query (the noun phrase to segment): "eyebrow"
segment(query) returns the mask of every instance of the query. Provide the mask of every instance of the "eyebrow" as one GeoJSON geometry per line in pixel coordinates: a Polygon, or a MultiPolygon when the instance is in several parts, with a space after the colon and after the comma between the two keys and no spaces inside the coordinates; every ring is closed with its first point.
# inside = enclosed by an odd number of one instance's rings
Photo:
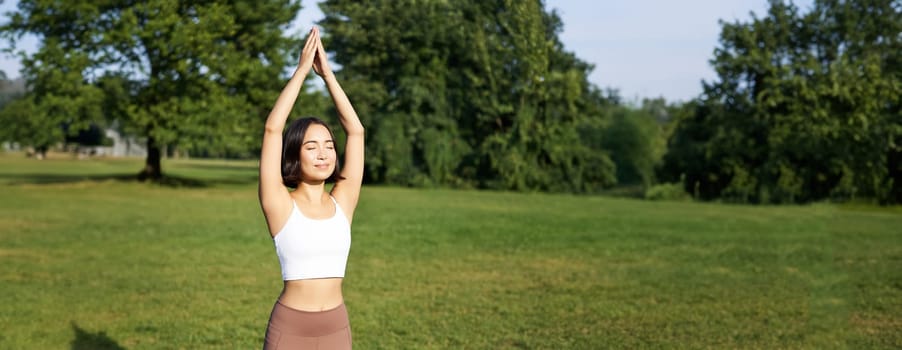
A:
{"type": "MultiPolygon", "coordinates": [[[[319,141],[315,140],[310,140],[305,142],[301,144],[304,145],[306,145],[308,143],[316,143],[319,141]]],[[[334,140],[328,139],[330,140],[326,140],[325,143],[330,143],[328,142],[334,143],[334,140]]]]}

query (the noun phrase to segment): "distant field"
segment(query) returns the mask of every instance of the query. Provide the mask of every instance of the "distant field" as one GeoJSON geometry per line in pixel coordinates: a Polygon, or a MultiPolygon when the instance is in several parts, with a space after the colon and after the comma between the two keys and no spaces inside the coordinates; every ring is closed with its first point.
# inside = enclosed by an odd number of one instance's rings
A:
{"type": "MultiPolygon", "coordinates": [[[[353,226],[353,246],[344,285],[356,349],[502,349],[733,348],[886,349],[902,347],[902,209],[820,204],[805,206],[746,206],[703,203],[657,202],[586,196],[392,188],[365,186],[353,226]]],[[[0,155],[0,349],[259,349],[270,310],[281,288],[279,265],[256,200],[255,161],[164,161],[164,171],[173,176],[162,185],[131,181],[144,160],[77,160],[60,157],[37,162],[17,154],[0,155]]]]}

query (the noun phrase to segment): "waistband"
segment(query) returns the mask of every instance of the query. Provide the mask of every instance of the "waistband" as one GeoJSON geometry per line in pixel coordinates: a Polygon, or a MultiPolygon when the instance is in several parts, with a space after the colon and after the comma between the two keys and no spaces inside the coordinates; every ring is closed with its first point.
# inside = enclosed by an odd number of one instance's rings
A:
{"type": "Polygon", "coordinates": [[[291,308],[277,301],[272,312],[269,323],[269,327],[276,329],[281,332],[287,334],[292,334],[307,337],[317,337],[331,334],[349,327],[349,320],[347,310],[344,303],[332,309],[320,311],[306,311],[291,308]]]}

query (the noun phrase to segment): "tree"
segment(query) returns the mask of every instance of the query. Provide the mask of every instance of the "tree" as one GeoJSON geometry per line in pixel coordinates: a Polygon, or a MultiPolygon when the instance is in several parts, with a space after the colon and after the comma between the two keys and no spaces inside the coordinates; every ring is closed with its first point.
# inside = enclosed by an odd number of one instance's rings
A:
{"type": "Polygon", "coordinates": [[[0,121],[9,127],[5,135],[7,139],[33,146],[39,158],[43,157],[51,146],[64,140],[66,133],[63,127],[68,125],[73,134],[80,130],[88,127],[91,123],[102,119],[102,113],[100,109],[101,91],[96,87],[85,83],[80,71],[86,68],[87,62],[85,56],[76,52],[65,53],[56,41],[51,41],[31,58],[38,62],[28,62],[27,66],[41,65],[42,70],[26,70],[26,82],[31,85],[23,96],[7,105],[0,114],[0,121]],[[46,58],[51,56],[56,57],[55,61],[46,58]]]}
{"type": "MultiPolygon", "coordinates": [[[[284,69],[292,63],[288,55],[297,49],[299,40],[282,36],[300,8],[300,1],[242,1],[238,0],[194,1],[157,0],[151,1],[110,1],[96,2],[20,0],[17,12],[7,14],[10,21],[0,28],[2,35],[13,42],[27,33],[35,35],[41,40],[37,53],[23,59],[24,73],[30,87],[26,100],[17,110],[28,111],[29,116],[19,114],[24,127],[34,132],[53,129],[65,122],[71,134],[99,123],[121,120],[124,130],[146,138],[148,152],[145,167],[139,175],[143,178],[161,177],[161,147],[168,145],[189,148],[205,145],[234,150],[248,149],[257,143],[259,127],[280,87],[284,69]]],[[[50,133],[46,139],[61,140],[61,136],[50,133]]]]}
{"type": "Polygon", "coordinates": [[[751,23],[723,23],[720,43],[711,62],[718,74],[718,80],[705,83],[702,99],[690,105],[695,110],[682,115],[670,141],[664,173],[673,180],[685,176],[687,190],[703,197],[746,202],[802,202],[826,198],[846,199],[858,196],[876,197],[883,201],[902,201],[900,158],[902,135],[902,67],[898,53],[902,51],[902,8],[893,0],[816,1],[813,9],[805,15],[789,2],[772,0],[767,14],[761,18],[753,16],[751,23]]]}
{"type": "Polygon", "coordinates": [[[340,73],[369,131],[366,177],[371,181],[415,185],[471,186],[520,190],[589,191],[613,184],[613,164],[606,154],[592,149],[581,142],[578,127],[587,120],[602,117],[597,104],[600,100],[586,78],[592,67],[564,50],[557,36],[563,26],[557,14],[545,12],[541,1],[394,1],[375,1],[364,4],[345,0],[328,0],[321,5],[326,18],[320,23],[328,35],[326,46],[335,53],[334,59],[342,68],[340,73]]]}
{"type": "Polygon", "coordinates": [[[21,78],[9,81],[4,71],[0,71],[0,110],[8,103],[20,97],[24,94],[25,90],[24,82],[21,78]]]}
{"type": "Polygon", "coordinates": [[[651,186],[655,181],[655,169],[662,155],[664,146],[661,141],[663,125],[666,121],[667,107],[666,102],[662,99],[645,99],[641,107],[619,106],[608,109],[613,114],[607,126],[598,130],[600,141],[599,148],[607,151],[616,166],[617,184],[651,186]]]}

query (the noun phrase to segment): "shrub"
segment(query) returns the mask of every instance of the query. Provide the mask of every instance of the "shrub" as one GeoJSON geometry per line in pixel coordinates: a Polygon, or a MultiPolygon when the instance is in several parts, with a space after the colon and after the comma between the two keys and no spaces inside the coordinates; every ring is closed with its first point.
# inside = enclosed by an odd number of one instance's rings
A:
{"type": "Polygon", "coordinates": [[[651,186],[646,189],[644,194],[644,198],[650,200],[666,200],[685,201],[691,199],[691,195],[686,192],[682,183],[664,183],[651,186]]]}

